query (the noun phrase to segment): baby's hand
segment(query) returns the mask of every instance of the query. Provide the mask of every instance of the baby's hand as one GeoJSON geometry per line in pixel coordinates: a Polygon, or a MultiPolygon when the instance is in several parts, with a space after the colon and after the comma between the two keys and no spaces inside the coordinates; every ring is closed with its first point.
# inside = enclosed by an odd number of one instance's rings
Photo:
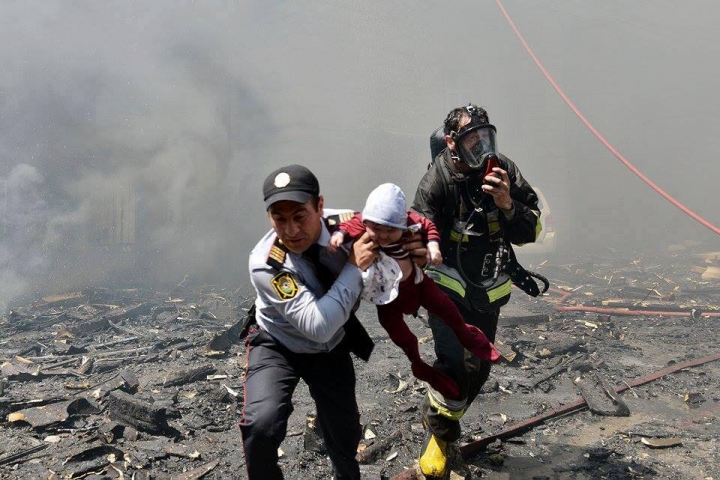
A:
{"type": "Polygon", "coordinates": [[[439,252],[431,253],[431,256],[430,261],[433,265],[437,266],[441,265],[443,263],[443,259],[442,254],[438,251],[439,252]]]}
{"type": "Polygon", "coordinates": [[[429,242],[427,250],[427,261],[432,264],[436,266],[441,265],[443,260],[441,250],[440,252],[439,246],[437,242],[429,242]]]}
{"type": "Polygon", "coordinates": [[[327,249],[329,252],[333,253],[342,245],[344,240],[344,236],[342,232],[335,232],[331,237],[330,241],[328,242],[327,249]]]}

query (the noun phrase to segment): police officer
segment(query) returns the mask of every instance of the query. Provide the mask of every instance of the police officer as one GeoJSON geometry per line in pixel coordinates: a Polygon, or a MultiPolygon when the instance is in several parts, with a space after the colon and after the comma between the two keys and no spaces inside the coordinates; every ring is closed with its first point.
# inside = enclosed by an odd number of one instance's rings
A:
{"type": "MultiPolygon", "coordinates": [[[[533,243],[541,229],[537,196],[516,165],[508,158],[496,151],[496,128],[491,125],[486,111],[474,105],[451,110],[444,123],[444,147],[434,160],[418,185],[412,209],[432,220],[440,232],[444,266],[427,272],[458,306],[466,322],[480,328],[490,341],[494,342],[500,309],[508,301],[513,281],[504,266],[514,259],[510,244],[533,243]]],[[[459,421],[489,376],[490,364],[466,352],[448,327],[438,318],[430,316],[429,323],[432,330],[437,359],[434,365],[457,382],[461,393],[459,398],[445,398],[438,392],[430,389],[422,404],[423,423],[427,430],[420,457],[420,468],[427,477],[443,477],[447,466],[447,443],[457,441],[461,434],[459,421]]],[[[436,132],[431,138],[431,148],[436,148],[436,132]]],[[[525,280],[526,272],[515,263],[525,280]]]]}
{"type": "Polygon", "coordinates": [[[356,347],[358,332],[365,344],[364,356],[368,357],[373,343],[352,313],[362,291],[361,270],[366,269],[376,257],[375,247],[366,234],[347,251],[340,249],[333,254],[324,248],[330,238],[329,225],[324,216],[324,200],[320,193],[318,179],[304,166],[290,165],[272,172],[263,183],[263,194],[272,229],[259,241],[250,254],[249,271],[257,296],[255,303],[257,326],[252,328],[247,339],[247,361],[245,385],[245,402],[241,427],[248,477],[252,480],[283,479],[278,463],[278,449],[286,434],[288,418],[293,410],[292,394],[300,379],[305,381],[316,404],[317,419],[337,479],[360,479],[359,467],[355,457],[361,434],[355,391],[355,372],[349,352],[356,347]],[[350,319],[354,329],[344,328],[350,319]]]}

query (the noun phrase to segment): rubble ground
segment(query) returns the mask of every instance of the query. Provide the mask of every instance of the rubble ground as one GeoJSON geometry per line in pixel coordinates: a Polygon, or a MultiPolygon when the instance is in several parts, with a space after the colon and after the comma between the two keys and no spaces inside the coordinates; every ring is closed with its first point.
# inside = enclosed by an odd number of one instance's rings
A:
{"type": "MultiPolygon", "coordinates": [[[[516,290],[501,318],[497,344],[503,356],[480,395],[463,419],[463,437],[451,454],[453,478],[527,479],[720,478],[719,428],[720,394],[720,362],[708,360],[627,389],[631,381],[687,361],[718,356],[717,337],[720,307],[719,255],[699,245],[676,246],[659,255],[620,259],[617,255],[539,263],[531,268],[549,278],[552,290],[541,298],[531,298],[516,290]],[[476,444],[534,416],[549,416],[520,432],[504,435],[471,455],[463,454],[476,444]],[[559,416],[550,413],[579,400],[581,407],[559,416]],[[625,390],[614,396],[613,387],[625,390]]],[[[93,288],[51,296],[6,312],[0,323],[0,355],[4,360],[0,382],[0,478],[167,478],[182,479],[245,478],[239,427],[243,398],[244,346],[237,339],[238,324],[252,299],[247,291],[186,282],[162,291],[93,288]]],[[[363,303],[358,313],[377,345],[369,364],[356,360],[358,397],[364,434],[359,453],[364,478],[417,478],[415,461],[424,435],[417,408],[426,388],[410,375],[408,361],[377,323],[374,307],[363,303]]],[[[331,469],[314,425],[313,403],[303,383],[295,393],[295,407],[279,459],[288,480],[331,479],[331,469]]],[[[420,340],[423,357],[433,360],[433,342],[422,314],[406,320],[420,340]]]]}

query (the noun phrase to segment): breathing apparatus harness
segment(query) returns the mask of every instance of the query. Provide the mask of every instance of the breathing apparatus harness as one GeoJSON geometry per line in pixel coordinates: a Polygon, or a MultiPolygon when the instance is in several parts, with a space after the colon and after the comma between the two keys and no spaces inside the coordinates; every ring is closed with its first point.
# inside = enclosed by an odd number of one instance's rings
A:
{"type": "Polygon", "coordinates": [[[461,276],[466,283],[478,289],[487,290],[496,286],[502,273],[506,273],[514,284],[531,296],[537,296],[547,291],[549,287],[549,282],[543,275],[527,270],[518,263],[512,244],[505,241],[502,235],[502,227],[493,233],[489,230],[487,221],[478,222],[485,225],[486,231],[477,231],[480,226],[473,223],[473,218],[477,215],[481,215],[484,211],[482,204],[488,196],[486,195],[477,202],[473,201],[467,190],[467,180],[463,185],[459,185],[460,193],[466,203],[472,210],[465,222],[456,221],[454,229],[460,233],[457,239],[456,256],[456,265],[461,276]],[[489,241],[497,245],[492,262],[492,275],[486,280],[479,283],[474,282],[464,270],[461,255],[462,240],[464,236],[482,236],[488,234],[489,241]],[[536,278],[544,284],[541,292],[537,285],[530,277],[536,278]]]}
{"type": "Polygon", "coordinates": [[[483,210],[480,202],[474,206],[466,189],[466,185],[462,185],[460,191],[467,204],[472,210],[466,222],[456,221],[454,227],[460,234],[457,239],[456,258],[456,264],[460,273],[465,281],[469,284],[477,288],[485,289],[495,284],[499,277],[505,260],[506,249],[504,239],[500,236],[493,240],[498,244],[494,257],[494,262],[493,273],[490,281],[483,282],[482,286],[472,281],[463,268],[461,258],[461,247],[463,236],[474,236],[479,237],[485,235],[486,232],[478,232],[475,230],[476,226],[472,221],[475,214],[482,214],[483,210]]]}

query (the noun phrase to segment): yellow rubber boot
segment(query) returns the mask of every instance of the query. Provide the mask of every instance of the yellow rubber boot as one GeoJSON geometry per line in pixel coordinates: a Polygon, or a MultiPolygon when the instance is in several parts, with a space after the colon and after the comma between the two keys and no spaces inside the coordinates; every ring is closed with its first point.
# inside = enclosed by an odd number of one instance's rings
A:
{"type": "Polygon", "coordinates": [[[427,477],[444,477],[447,464],[447,442],[428,432],[424,442],[419,461],[419,465],[422,473],[427,477]]]}

